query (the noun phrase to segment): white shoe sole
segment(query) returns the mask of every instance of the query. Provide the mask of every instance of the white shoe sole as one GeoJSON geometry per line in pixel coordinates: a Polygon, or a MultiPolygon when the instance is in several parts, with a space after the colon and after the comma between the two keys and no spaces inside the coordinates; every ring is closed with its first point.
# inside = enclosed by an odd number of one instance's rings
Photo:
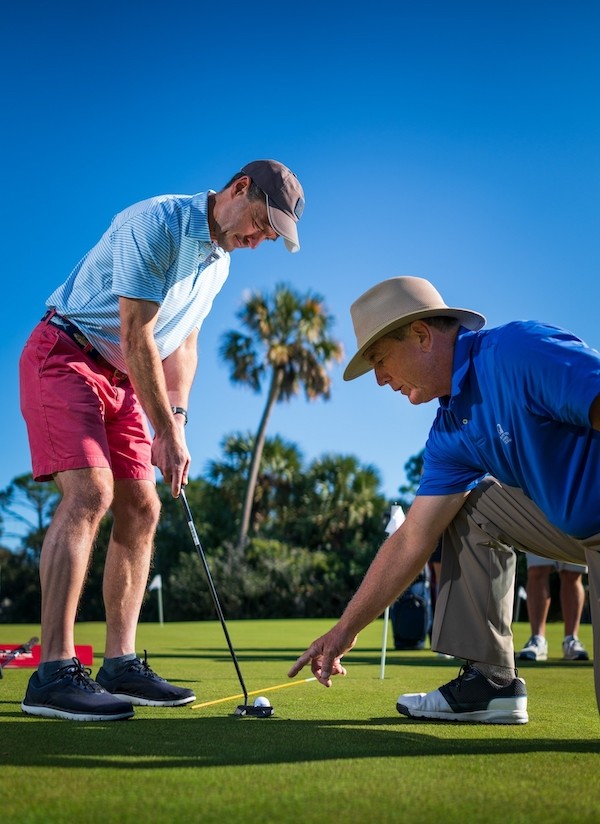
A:
{"type": "Polygon", "coordinates": [[[486,710],[455,712],[448,706],[448,710],[419,707],[415,701],[415,706],[410,706],[408,699],[424,699],[427,694],[401,695],[396,705],[398,712],[403,715],[413,718],[439,720],[456,722],[513,725],[524,724],[528,723],[527,702],[527,697],[493,699],[486,710]]]}
{"type": "Polygon", "coordinates": [[[133,695],[122,693],[110,693],[116,698],[129,702],[133,705],[138,706],[163,707],[172,707],[181,706],[196,701],[196,696],[194,695],[185,698],[172,700],[171,701],[148,699],[133,695]]]}
{"type": "Polygon", "coordinates": [[[125,720],[131,718],[134,714],[133,710],[117,714],[78,713],[46,706],[27,705],[23,702],[20,707],[25,714],[35,716],[53,718],[58,718],[66,720],[89,722],[100,721],[110,721],[125,720]]]}

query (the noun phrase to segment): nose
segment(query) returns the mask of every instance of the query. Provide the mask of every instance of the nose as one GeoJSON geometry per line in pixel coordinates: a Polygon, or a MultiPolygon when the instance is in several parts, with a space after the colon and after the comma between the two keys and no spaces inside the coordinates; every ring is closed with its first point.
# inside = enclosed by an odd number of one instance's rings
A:
{"type": "Polygon", "coordinates": [[[264,236],[260,234],[247,235],[245,239],[246,240],[246,244],[249,248],[254,249],[264,240],[264,236]]]}
{"type": "Polygon", "coordinates": [[[384,386],[389,382],[389,378],[385,377],[379,369],[375,366],[374,371],[377,384],[380,386],[384,386]]]}

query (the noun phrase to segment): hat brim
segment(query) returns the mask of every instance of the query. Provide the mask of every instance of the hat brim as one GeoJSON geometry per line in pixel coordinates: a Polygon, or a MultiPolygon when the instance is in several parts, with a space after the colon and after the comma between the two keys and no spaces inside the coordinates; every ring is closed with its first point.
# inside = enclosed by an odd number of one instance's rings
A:
{"type": "Polygon", "coordinates": [[[361,346],[357,352],[351,359],[344,370],[343,377],[346,382],[357,378],[373,369],[372,365],[364,358],[364,353],[378,340],[394,330],[419,319],[438,316],[453,317],[459,320],[461,325],[472,331],[477,331],[485,325],[487,319],[482,315],[470,310],[446,307],[426,310],[409,314],[398,319],[376,330],[372,334],[361,346]]]}
{"type": "Polygon", "coordinates": [[[299,238],[297,228],[296,221],[290,217],[287,213],[279,209],[267,195],[266,198],[267,212],[270,225],[277,234],[283,237],[286,248],[292,253],[297,252],[300,248],[299,238]]]}

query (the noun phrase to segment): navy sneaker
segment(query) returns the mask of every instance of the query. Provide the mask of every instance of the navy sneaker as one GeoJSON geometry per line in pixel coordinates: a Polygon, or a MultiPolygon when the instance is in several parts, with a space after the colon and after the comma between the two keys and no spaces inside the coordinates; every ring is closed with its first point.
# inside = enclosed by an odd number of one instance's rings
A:
{"type": "Polygon", "coordinates": [[[84,668],[78,658],[73,658],[72,663],[58,670],[55,677],[49,683],[41,684],[37,671],[31,675],[21,709],[25,714],[79,721],[111,721],[131,718],[134,714],[131,702],[118,699],[106,691],[91,678],[91,670],[84,668]]]}
{"type": "Polygon", "coordinates": [[[410,717],[465,722],[476,722],[490,724],[524,724],[528,722],[527,705],[527,694],[525,681],[517,676],[509,685],[500,686],[490,681],[468,662],[462,667],[458,677],[433,692],[400,695],[397,702],[397,709],[399,713],[410,717]]]}
{"type": "Polygon", "coordinates": [[[103,666],[98,672],[96,680],[106,690],[116,697],[130,702],[135,705],[159,707],[171,707],[184,705],[196,700],[196,696],[192,690],[173,686],[155,673],[147,663],[147,655],[145,651],[143,661],[136,657],[116,676],[110,677],[103,666]]]}

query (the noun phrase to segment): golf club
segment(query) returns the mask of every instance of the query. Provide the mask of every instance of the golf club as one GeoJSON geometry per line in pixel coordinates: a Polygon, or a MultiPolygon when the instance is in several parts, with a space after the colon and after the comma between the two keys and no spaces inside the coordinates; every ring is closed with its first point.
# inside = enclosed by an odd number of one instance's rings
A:
{"type": "Polygon", "coordinates": [[[19,656],[31,652],[32,647],[40,642],[38,637],[32,637],[29,641],[19,647],[12,650],[6,655],[0,664],[0,679],[3,678],[3,669],[13,660],[19,656]]]}
{"type": "Polygon", "coordinates": [[[180,497],[191,536],[204,568],[211,596],[222,627],[243,694],[244,704],[238,706],[234,714],[238,716],[247,716],[265,718],[273,715],[274,711],[273,706],[255,706],[248,703],[248,694],[236,655],[229,634],[222,609],[212,577],[193,519],[184,489],[182,487],[180,497]]]}

